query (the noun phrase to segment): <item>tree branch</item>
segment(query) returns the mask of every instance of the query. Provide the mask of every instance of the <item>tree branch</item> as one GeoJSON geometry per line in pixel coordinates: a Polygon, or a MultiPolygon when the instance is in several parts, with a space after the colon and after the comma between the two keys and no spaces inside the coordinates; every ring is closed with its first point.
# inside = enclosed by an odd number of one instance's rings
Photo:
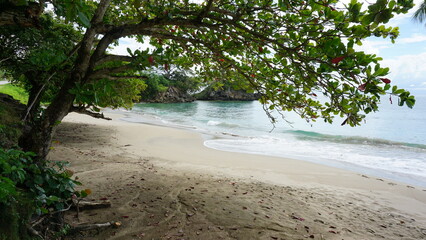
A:
{"type": "Polygon", "coordinates": [[[198,22],[194,19],[176,18],[157,17],[153,19],[144,20],[137,24],[125,24],[117,26],[113,25],[99,25],[96,29],[97,33],[102,34],[109,34],[113,35],[114,33],[116,39],[119,38],[139,34],[140,30],[150,29],[157,26],[175,25],[178,26],[191,26],[196,27],[205,26],[205,23],[198,22]]]}
{"type": "Polygon", "coordinates": [[[29,27],[33,27],[40,28],[39,18],[42,13],[42,9],[38,3],[32,2],[29,3],[28,6],[18,6],[11,2],[13,1],[6,1],[6,4],[3,0],[1,4],[0,15],[0,26],[14,26],[29,27]]]}
{"type": "Polygon", "coordinates": [[[130,62],[135,59],[134,58],[129,56],[121,55],[105,55],[97,61],[96,64],[101,64],[106,62],[115,61],[130,62]]]}
{"type": "Polygon", "coordinates": [[[113,76],[105,74],[106,75],[97,75],[90,79],[103,79],[114,80],[131,79],[148,79],[148,77],[146,76],[138,76],[134,75],[130,76],[113,76]]]}
{"type": "Polygon", "coordinates": [[[91,21],[91,24],[94,25],[102,22],[103,18],[108,7],[111,1],[112,0],[101,0],[99,4],[91,21]]]}
{"type": "Polygon", "coordinates": [[[111,118],[105,117],[103,113],[98,113],[90,111],[87,108],[83,107],[77,107],[73,106],[70,108],[70,112],[74,112],[91,116],[92,117],[107,120],[112,120],[111,118]]]}
{"type": "Polygon", "coordinates": [[[210,10],[211,10],[212,6],[214,0],[209,0],[206,5],[206,6],[200,13],[197,17],[196,20],[197,22],[201,22],[202,20],[210,10]]]}
{"type": "Polygon", "coordinates": [[[102,76],[110,76],[110,74],[119,73],[120,73],[124,71],[129,70],[133,68],[134,67],[129,64],[121,66],[112,68],[103,68],[95,71],[90,75],[89,79],[99,79],[101,75],[102,76]]]}

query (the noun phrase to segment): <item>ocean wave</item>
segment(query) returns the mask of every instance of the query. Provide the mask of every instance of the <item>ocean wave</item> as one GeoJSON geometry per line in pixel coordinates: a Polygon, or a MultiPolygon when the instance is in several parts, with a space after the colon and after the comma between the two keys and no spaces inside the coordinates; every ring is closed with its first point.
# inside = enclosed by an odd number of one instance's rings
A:
{"type": "Polygon", "coordinates": [[[357,136],[351,136],[323,134],[321,133],[308,131],[298,130],[288,130],[285,132],[294,135],[296,139],[300,140],[317,141],[323,141],[339,143],[344,144],[359,144],[379,146],[388,146],[408,148],[413,148],[421,150],[426,150],[426,145],[422,144],[409,143],[403,142],[394,141],[382,139],[357,136]]]}
{"type": "Polygon", "coordinates": [[[208,126],[217,126],[229,128],[238,128],[241,127],[237,124],[228,123],[219,121],[209,120],[207,123],[208,126]]]}
{"type": "Polygon", "coordinates": [[[280,157],[298,159],[331,166],[393,179],[417,185],[426,186],[426,160],[425,155],[417,153],[411,148],[401,149],[390,146],[388,147],[379,147],[375,145],[349,145],[337,142],[333,143],[324,141],[318,142],[312,141],[284,139],[280,138],[254,138],[214,139],[203,142],[205,146],[211,148],[224,151],[239,152],[280,157]]]}

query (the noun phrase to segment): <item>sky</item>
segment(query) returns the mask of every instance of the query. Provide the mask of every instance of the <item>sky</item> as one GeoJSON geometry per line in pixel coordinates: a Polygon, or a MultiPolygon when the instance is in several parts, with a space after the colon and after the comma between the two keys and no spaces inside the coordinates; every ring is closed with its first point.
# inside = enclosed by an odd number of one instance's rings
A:
{"type": "MultiPolygon", "coordinates": [[[[368,53],[375,54],[383,58],[381,66],[390,68],[390,73],[387,77],[393,81],[391,82],[400,88],[404,88],[408,90],[426,90],[426,24],[415,22],[412,18],[414,12],[423,0],[414,0],[416,6],[406,14],[395,16],[386,26],[399,27],[400,35],[393,45],[389,38],[385,39],[381,38],[369,38],[363,41],[363,45],[357,49],[368,53]]],[[[142,45],[129,38],[120,40],[120,46],[115,48],[113,53],[127,55],[126,48],[137,49],[145,48],[149,45],[142,45]]],[[[363,5],[368,7],[368,4],[363,5]]]]}
{"type": "Polygon", "coordinates": [[[369,53],[373,53],[383,58],[381,66],[390,68],[390,73],[387,77],[392,80],[394,84],[401,88],[405,88],[409,90],[422,89],[426,89],[426,24],[422,24],[414,21],[412,18],[414,12],[423,0],[414,0],[416,5],[409,13],[402,15],[398,15],[387,24],[388,26],[399,27],[400,35],[396,40],[395,45],[391,43],[390,39],[376,38],[370,38],[364,41],[361,50],[369,53]]]}

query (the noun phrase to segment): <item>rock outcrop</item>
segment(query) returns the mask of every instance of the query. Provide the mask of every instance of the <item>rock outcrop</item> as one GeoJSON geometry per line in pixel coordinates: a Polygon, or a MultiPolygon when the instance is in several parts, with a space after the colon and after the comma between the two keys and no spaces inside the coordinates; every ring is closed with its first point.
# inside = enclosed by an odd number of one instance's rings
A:
{"type": "Polygon", "coordinates": [[[259,94],[255,93],[249,93],[243,90],[235,90],[230,88],[224,89],[215,90],[211,87],[209,87],[204,90],[195,96],[197,100],[210,100],[231,101],[249,101],[258,100],[260,96],[259,94]]]}
{"type": "Polygon", "coordinates": [[[145,101],[145,102],[158,103],[176,103],[187,102],[191,102],[195,100],[195,98],[188,94],[184,92],[183,92],[177,88],[172,86],[171,86],[164,92],[160,93],[152,99],[146,100],[145,101]]]}

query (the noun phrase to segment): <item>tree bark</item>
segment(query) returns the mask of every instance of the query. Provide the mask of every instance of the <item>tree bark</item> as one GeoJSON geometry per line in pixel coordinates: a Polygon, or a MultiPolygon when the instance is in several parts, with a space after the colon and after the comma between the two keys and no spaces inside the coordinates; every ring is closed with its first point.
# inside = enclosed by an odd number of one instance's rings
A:
{"type": "Polygon", "coordinates": [[[50,149],[53,135],[57,126],[64,117],[68,114],[74,100],[75,96],[68,91],[73,88],[75,83],[69,78],[62,87],[60,91],[52,102],[42,115],[40,119],[30,121],[24,130],[23,134],[19,140],[19,145],[25,151],[29,151],[33,152],[37,155],[37,159],[41,161],[45,159],[50,149]]]}
{"type": "Polygon", "coordinates": [[[16,6],[10,2],[5,1],[1,4],[0,17],[0,26],[14,26],[31,27],[35,27],[39,28],[39,18],[42,12],[41,6],[37,3],[31,3],[27,6],[16,6]]]}
{"type": "Polygon", "coordinates": [[[25,122],[27,121],[35,118],[38,111],[39,111],[41,100],[40,96],[42,96],[44,91],[43,86],[40,82],[33,78],[41,75],[41,73],[37,71],[30,71],[25,73],[26,78],[27,78],[31,85],[31,89],[29,89],[29,94],[27,106],[27,110],[24,112],[23,119],[25,122]]]}

